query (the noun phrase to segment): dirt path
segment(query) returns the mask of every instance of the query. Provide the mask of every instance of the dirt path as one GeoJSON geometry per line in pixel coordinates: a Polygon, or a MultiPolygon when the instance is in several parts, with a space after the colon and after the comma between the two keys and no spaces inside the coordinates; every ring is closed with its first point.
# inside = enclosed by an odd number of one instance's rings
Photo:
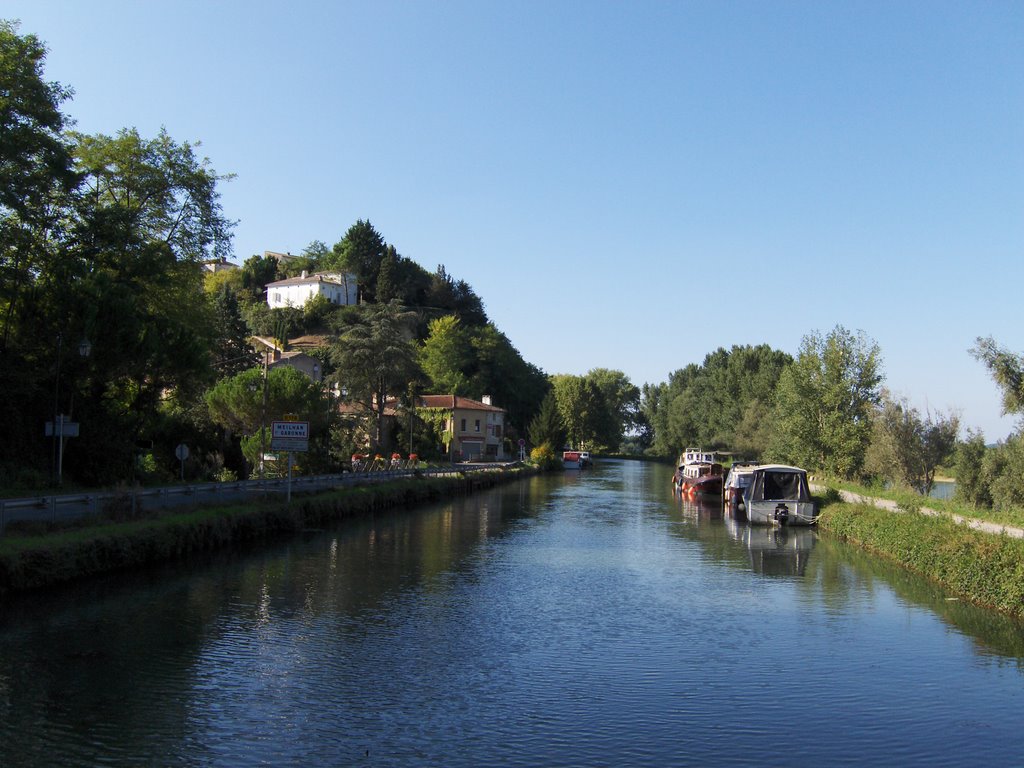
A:
{"type": "MultiPolygon", "coordinates": [[[[1024,529],[980,520],[950,513],[950,518],[957,523],[981,531],[992,534],[1004,534],[1012,538],[1024,539],[1024,529]]],[[[846,502],[867,504],[895,512],[901,511],[895,501],[862,495],[849,491],[839,490],[840,497],[846,502]]],[[[945,514],[929,507],[921,507],[920,513],[939,518],[945,514]]],[[[822,493],[827,489],[823,486],[812,485],[811,490],[816,493],[822,493]]]]}

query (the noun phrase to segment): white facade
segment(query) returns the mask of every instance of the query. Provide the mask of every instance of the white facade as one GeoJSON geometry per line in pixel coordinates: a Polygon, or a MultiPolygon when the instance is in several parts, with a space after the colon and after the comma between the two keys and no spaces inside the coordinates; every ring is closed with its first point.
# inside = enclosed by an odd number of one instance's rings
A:
{"type": "Polygon", "coordinates": [[[267,284],[267,303],[271,309],[287,307],[301,308],[314,296],[324,296],[330,303],[338,305],[357,304],[357,288],[356,277],[350,274],[328,273],[318,273],[310,276],[304,273],[299,277],[291,278],[267,284]]]}

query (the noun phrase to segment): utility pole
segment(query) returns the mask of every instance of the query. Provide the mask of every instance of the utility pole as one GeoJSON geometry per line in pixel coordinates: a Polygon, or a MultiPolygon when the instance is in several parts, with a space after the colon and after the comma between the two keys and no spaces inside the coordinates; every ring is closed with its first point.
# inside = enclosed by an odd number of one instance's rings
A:
{"type": "Polygon", "coordinates": [[[263,488],[264,480],[264,465],[266,449],[266,427],[268,392],[268,353],[264,350],[264,356],[261,419],[260,442],[259,473],[259,477],[261,489],[263,488]]]}

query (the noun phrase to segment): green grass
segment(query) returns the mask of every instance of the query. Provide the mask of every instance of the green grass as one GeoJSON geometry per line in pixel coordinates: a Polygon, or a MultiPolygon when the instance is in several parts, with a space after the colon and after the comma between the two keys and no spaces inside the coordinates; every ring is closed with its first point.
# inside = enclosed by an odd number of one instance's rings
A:
{"type": "Polygon", "coordinates": [[[854,492],[864,496],[870,496],[894,501],[904,509],[917,509],[925,507],[949,514],[954,514],[985,521],[1024,528],[1024,509],[1016,509],[997,511],[990,509],[977,507],[952,500],[946,500],[927,497],[910,490],[902,489],[886,489],[879,485],[868,486],[846,481],[823,478],[818,480],[818,484],[854,492]]]}
{"type": "Polygon", "coordinates": [[[379,510],[428,502],[471,492],[524,476],[531,471],[522,469],[503,470],[481,470],[465,476],[407,478],[371,485],[350,487],[297,498],[290,505],[279,499],[167,511],[140,519],[116,521],[98,519],[94,523],[58,529],[37,526],[26,530],[11,527],[0,539],[0,593],[36,588],[71,581],[92,575],[181,557],[237,543],[276,537],[379,510]]]}
{"type": "Polygon", "coordinates": [[[851,504],[826,500],[821,509],[820,529],[889,559],[940,584],[961,598],[1024,619],[1024,540],[975,531],[943,517],[932,517],[914,513],[899,514],[863,504],[851,504]]]}

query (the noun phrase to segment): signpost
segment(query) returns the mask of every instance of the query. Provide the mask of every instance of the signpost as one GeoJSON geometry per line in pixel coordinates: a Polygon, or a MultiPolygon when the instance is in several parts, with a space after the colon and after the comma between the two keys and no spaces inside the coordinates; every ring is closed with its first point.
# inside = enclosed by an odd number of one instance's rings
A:
{"type": "Polygon", "coordinates": [[[309,426],[309,421],[271,421],[271,443],[270,447],[272,451],[288,451],[288,477],[286,501],[290,503],[291,491],[292,459],[292,453],[296,451],[308,452],[309,426]]]}
{"type": "Polygon", "coordinates": [[[79,423],[70,421],[68,416],[64,414],[58,414],[55,421],[49,421],[45,423],[45,436],[55,438],[58,444],[57,451],[58,452],[56,478],[58,486],[61,482],[63,455],[65,439],[79,436],[79,423]]]}
{"type": "Polygon", "coordinates": [[[176,446],[175,453],[181,464],[181,479],[184,480],[184,463],[190,453],[188,446],[183,443],[176,446]]]}
{"type": "Polygon", "coordinates": [[[270,451],[308,451],[309,421],[272,421],[270,451]]]}

